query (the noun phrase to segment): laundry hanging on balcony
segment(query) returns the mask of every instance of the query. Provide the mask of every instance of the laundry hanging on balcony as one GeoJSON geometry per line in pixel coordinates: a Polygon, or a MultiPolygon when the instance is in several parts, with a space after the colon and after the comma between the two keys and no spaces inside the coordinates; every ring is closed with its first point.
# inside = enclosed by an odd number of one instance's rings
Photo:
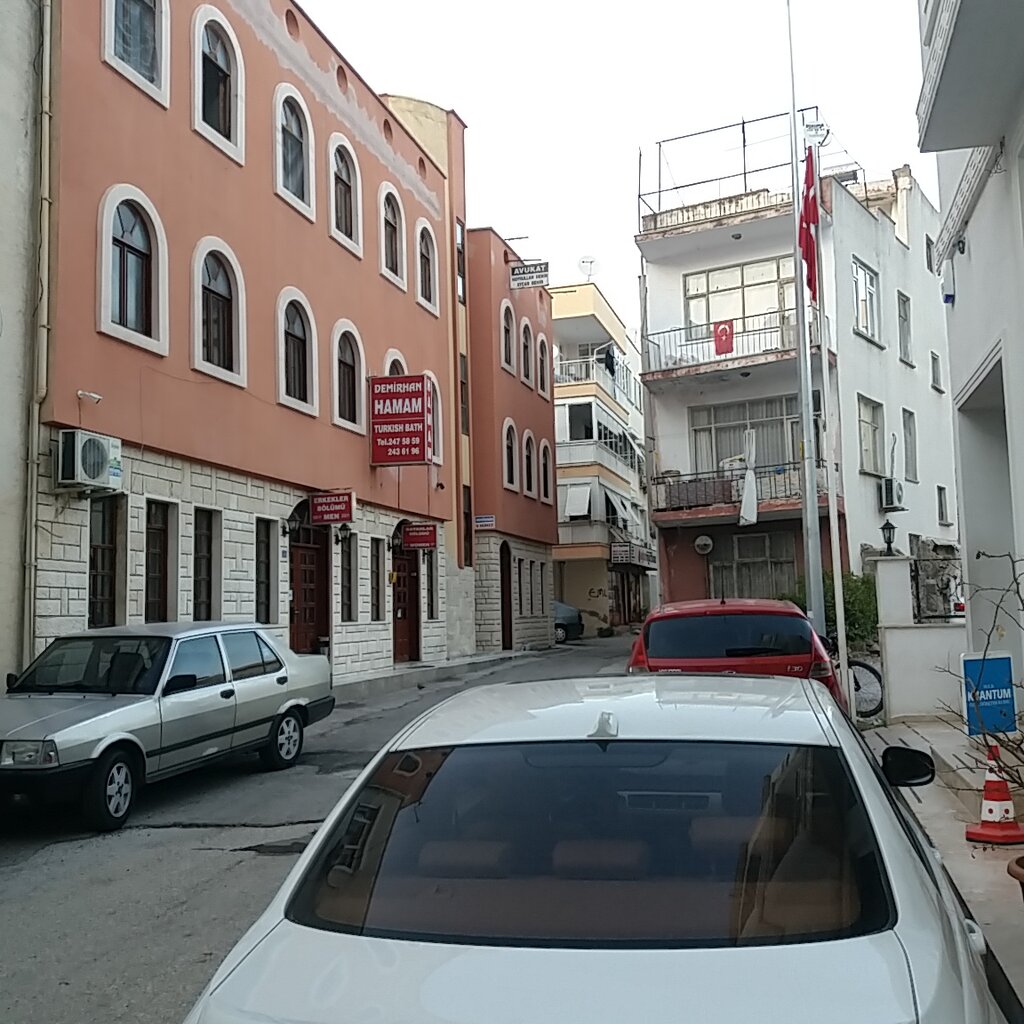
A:
{"type": "Polygon", "coordinates": [[[757,483],[755,470],[756,456],[756,435],[754,430],[747,429],[744,433],[744,459],[745,467],[739,517],[739,526],[746,526],[757,524],[758,510],[757,483]]]}

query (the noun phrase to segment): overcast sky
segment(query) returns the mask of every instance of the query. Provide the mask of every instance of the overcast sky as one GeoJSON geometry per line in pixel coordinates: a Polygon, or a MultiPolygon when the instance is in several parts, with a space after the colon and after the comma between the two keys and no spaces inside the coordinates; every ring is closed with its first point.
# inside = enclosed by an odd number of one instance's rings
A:
{"type": "MultiPolygon", "coordinates": [[[[620,4],[584,4],[576,0],[498,3],[493,0],[402,0],[359,5],[343,0],[304,0],[302,5],[376,91],[416,96],[456,110],[467,124],[467,185],[469,226],[490,225],[507,237],[529,236],[515,245],[524,258],[550,260],[552,285],[583,280],[578,264],[582,256],[597,259],[595,279],[632,331],[638,325],[638,253],[633,240],[637,225],[638,150],[645,148],[645,167],[654,168],[651,144],[661,139],[789,110],[789,89],[784,0],[633,0],[620,4]]],[[[908,161],[934,201],[934,159],[917,154],[915,111],[921,77],[915,0],[860,0],[855,6],[831,0],[793,0],[798,104],[816,105],[845,150],[875,179],[908,161]]],[[[671,172],[679,183],[709,176],[673,161],[671,172]]]]}

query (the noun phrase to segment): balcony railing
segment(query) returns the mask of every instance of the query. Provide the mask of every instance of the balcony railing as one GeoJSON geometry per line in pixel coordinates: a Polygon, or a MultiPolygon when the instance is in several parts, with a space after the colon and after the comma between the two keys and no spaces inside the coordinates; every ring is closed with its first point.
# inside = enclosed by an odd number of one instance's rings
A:
{"type": "Polygon", "coordinates": [[[620,518],[602,519],[601,518],[563,520],[558,523],[560,544],[602,544],[635,542],[637,538],[631,535],[630,525],[620,518]]]}
{"type": "Polygon", "coordinates": [[[787,310],[732,320],[732,335],[716,340],[714,325],[697,325],[648,334],[647,359],[647,371],[687,368],[762,355],[767,353],[793,351],[796,344],[796,310],[787,310]]]}
{"type": "Polygon", "coordinates": [[[557,464],[561,466],[600,464],[620,474],[624,471],[641,472],[642,464],[633,446],[627,441],[597,439],[599,440],[582,440],[558,442],[556,448],[557,464]]]}
{"type": "Polygon", "coordinates": [[[640,396],[641,386],[620,355],[616,368],[615,376],[608,372],[602,358],[598,356],[593,358],[571,359],[560,360],[555,364],[554,377],[556,385],[568,385],[584,383],[596,383],[611,397],[621,405],[630,404],[640,409],[640,396]]]}
{"type": "MultiPolygon", "coordinates": [[[[738,505],[742,497],[745,471],[739,469],[693,474],[663,474],[652,479],[652,509],[656,512],[685,511],[721,505],[738,505]]],[[[754,469],[758,502],[798,500],[803,496],[803,466],[799,463],[787,463],[781,465],[758,467],[754,469]]],[[[826,486],[824,462],[818,464],[817,477],[818,494],[824,493],[826,486]]]]}

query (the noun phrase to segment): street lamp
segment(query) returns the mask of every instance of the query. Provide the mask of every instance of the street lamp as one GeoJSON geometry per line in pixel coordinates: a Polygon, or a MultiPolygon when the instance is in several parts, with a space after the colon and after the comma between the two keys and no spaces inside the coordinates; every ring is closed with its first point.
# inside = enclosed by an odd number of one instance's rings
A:
{"type": "Polygon", "coordinates": [[[896,527],[887,519],[881,528],[883,539],[886,545],[885,556],[894,556],[893,544],[895,539],[896,527]]]}

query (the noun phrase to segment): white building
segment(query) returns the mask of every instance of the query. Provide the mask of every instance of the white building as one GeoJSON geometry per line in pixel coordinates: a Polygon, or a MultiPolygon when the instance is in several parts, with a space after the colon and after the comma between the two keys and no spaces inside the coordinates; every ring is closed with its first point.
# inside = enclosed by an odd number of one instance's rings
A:
{"type": "MultiPolygon", "coordinates": [[[[646,358],[644,380],[649,392],[652,517],[660,533],[662,594],[671,600],[718,596],[774,596],[793,593],[803,572],[801,432],[797,395],[793,214],[785,154],[786,118],[758,123],[762,134],[782,139],[781,167],[746,171],[719,181],[643,194],[639,245],[645,264],[646,358]],[[754,432],[758,512],[757,525],[738,526],[745,434],[754,432]],[[714,543],[706,560],[694,547],[703,535],[714,543]]],[[[889,181],[864,185],[855,170],[822,182],[823,307],[835,421],[829,453],[821,451],[821,347],[815,334],[815,402],[818,415],[819,502],[824,565],[831,564],[824,467],[826,457],[837,467],[842,565],[860,573],[863,549],[882,546],[880,528],[888,517],[897,527],[897,546],[907,552],[922,538],[956,542],[954,472],[941,295],[928,261],[939,218],[905,167],[889,181]]],[[[723,152],[740,140],[743,125],[719,130],[723,152]]],[[[662,153],[678,167],[687,161],[662,153]]]]}
{"type": "Polygon", "coordinates": [[[647,481],[640,349],[595,283],[589,283],[551,288],[553,329],[556,347],[554,399],[558,489],[559,543],[555,550],[555,597],[582,610],[586,635],[592,635],[602,628],[641,623],[653,603],[656,561],[647,509],[647,481]]]}
{"type": "Polygon", "coordinates": [[[935,239],[934,259],[943,277],[949,342],[949,389],[952,396],[958,461],[959,496],[972,649],[985,650],[990,634],[999,648],[1014,653],[1018,677],[1022,669],[1022,638],[1019,626],[1009,621],[995,635],[991,602],[971,596],[981,589],[1003,590],[1013,581],[1008,554],[1020,560],[1024,547],[1024,411],[1010,399],[1024,390],[1024,238],[1023,229],[1024,83],[1016,70],[1024,42],[1024,6],[1017,3],[963,4],[954,0],[920,0],[923,84],[918,111],[921,151],[938,153],[940,196],[944,219],[935,239]]]}

